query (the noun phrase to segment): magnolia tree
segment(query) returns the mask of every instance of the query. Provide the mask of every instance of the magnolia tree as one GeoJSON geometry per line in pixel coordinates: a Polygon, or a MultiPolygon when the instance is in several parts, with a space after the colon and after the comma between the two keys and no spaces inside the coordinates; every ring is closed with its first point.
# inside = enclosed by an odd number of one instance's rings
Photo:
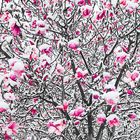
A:
{"type": "Polygon", "coordinates": [[[0,139],[3,140],[115,140],[128,139],[133,140],[140,139],[140,71],[140,0],[59,0],[0,0],[0,139]]]}

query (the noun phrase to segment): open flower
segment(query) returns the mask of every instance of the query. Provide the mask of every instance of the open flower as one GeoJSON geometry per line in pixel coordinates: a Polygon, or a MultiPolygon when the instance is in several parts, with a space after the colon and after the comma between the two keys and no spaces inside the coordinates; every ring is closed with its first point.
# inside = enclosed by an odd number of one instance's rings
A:
{"type": "Polygon", "coordinates": [[[71,116],[76,118],[79,119],[84,115],[85,111],[85,110],[82,106],[78,106],[80,107],[77,107],[73,110],[71,110],[70,115],[71,116]]]}
{"type": "Polygon", "coordinates": [[[138,116],[134,113],[130,113],[128,116],[131,121],[135,120],[137,117],[138,116]]]}
{"type": "Polygon", "coordinates": [[[68,47],[74,50],[78,50],[77,49],[79,46],[79,40],[80,39],[76,38],[71,40],[68,42],[68,47]]]}
{"type": "Polygon", "coordinates": [[[55,108],[65,111],[67,111],[69,103],[69,101],[65,101],[64,100],[63,105],[58,106],[55,108]]]}
{"type": "Polygon", "coordinates": [[[62,119],[56,121],[52,120],[49,120],[48,124],[47,122],[48,132],[51,133],[55,133],[57,135],[61,135],[61,132],[65,129],[66,125],[66,121],[62,119]]]}
{"type": "Polygon", "coordinates": [[[84,5],[86,6],[82,6],[81,9],[82,17],[87,18],[91,16],[92,7],[88,5],[84,5]]]}
{"type": "Polygon", "coordinates": [[[14,36],[17,36],[21,34],[21,30],[19,26],[15,23],[13,23],[11,27],[11,31],[14,36]]]}
{"type": "MultiPolygon", "coordinates": [[[[7,138],[11,136],[12,135],[16,135],[18,131],[18,126],[16,122],[12,121],[13,122],[9,122],[11,123],[9,124],[3,128],[3,130],[5,133],[5,137],[7,137],[7,138]]],[[[8,140],[9,140],[9,139],[8,138],[8,140]]]]}
{"type": "Polygon", "coordinates": [[[97,115],[97,119],[96,120],[99,125],[100,123],[100,125],[106,121],[106,115],[103,113],[97,115]]]}
{"type": "Polygon", "coordinates": [[[132,73],[129,71],[126,72],[126,78],[125,76],[124,81],[128,83],[128,85],[129,83],[132,88],[135,87],[135,82],[136,82],[140,79],[140,75],[138,71],[134,70],[132,73]]]}
{"type": "Polygon", "coordinates": [[[104,93],[103,97],[108,105],[116,105],[118,103],[119,99],[119,93],[116,91],[109,91],[111,92],[104,93]]]}
{"type": "Polygon", "coordinates": [[[75,77],[78,79],[85,78],[87,76],[88,72],[87,70],[83,70],[80,68],[79,67],[76,71],[75,77]]]}
{"type": "Polygon", "coordinates": [[[124,52],[118,52],[117,54],[116,61],[121,64],[123,65],[125,61],[128,57],[128,54],[124,52]]]}
{"type": "Polygon", "coordinates": [[[65,71],[64,67],[62,65],[58,64],[57,63],[56,70],[57,71],[55,71],[57,75],[62,75],[65,71]]]}
{"type": "Polygon", "coordinates": [[[107,122],[110,127],[117,126],[119,126],[120,122],[118,116],[116,114],[112,114],[107,117],[107,122]]]}

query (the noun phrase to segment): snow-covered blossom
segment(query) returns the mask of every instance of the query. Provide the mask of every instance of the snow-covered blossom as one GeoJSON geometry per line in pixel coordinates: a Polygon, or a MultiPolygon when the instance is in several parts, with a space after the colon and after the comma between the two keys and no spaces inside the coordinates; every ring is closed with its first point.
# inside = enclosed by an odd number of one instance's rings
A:
{"type": "Polygon", "coordinates": [[[47,44],[44,44],[39,46],[39,50],[43,53],[47,54],[47,55],[51,54],[52,50],[52,47],[51,46],[47,44]]]}
{"type": "Polygon", "coordinates": [[[14,73],[17,77],[21,77],[25,70],[23,62],[19,60],[20,61],[15,62],[12,67],[12,69],[14,72],[14,73]]]}
{"type": "Polygon", "coordinates": [[[88,5],[84,6],[82,6],[81,9],[82,17],[87,18],[91,16],[92,7],[88,5]]]}
{"type": "Polygon", "coordinates": [[[58,75],[60,75],[64,74],[65,70],[63,66],[61,64],[57,64],[55,73],[58,75]]]}
{"type": "Polygon", "coordinates": [[[116,114],[112,114],[110,115],[106,118],[107,120],[108,125],[111,127],[115,126],[119,126],[120,125],[120,121],[118,116],[116,114]]]}
{"type": "Polygon", "coordinates": [[[119,101],[119,92],[117,91],[109,91],[111,92],[104,93],[103,97],[108,105],[114,105],[118,103],[119,101]]]}
{"type": "Polygon", "coordinates": [[[106,115],[103,113],[101,113],[97,115],[97,117],[96,122],[101,125],[103,123],[106,121],[106,115]]]}
{"type": "Polygon", "coordinates": [[[140,78],[140,73],[136,70],[135,69],[132,73],[129,71],[126,72],[126,78],[125,76],[124,81],[128,83],[128,85],[129,83],[132,88],[135,87],[135,82],[137,82],[140,78]]]}
{"type": "Polygon", "coordinates": [[[56,107],[56,108],[64,111],[67,111],[68,107],[70,102],[65,100],[63,103],[64,104],[56,107]]]}
{"type": "Polygon", "coordinates": [[[137,117],[138,116],[134,113],[130,113],[128,116],[131,121],[135,120],[137,117]]]}
{"type": "Polygon", "coordinates": [[[18,124],[15,122],[13,121],[8,124],[8,125],[3,127],[4,136],[4,140],[12,140],[12,135],[16,135],[18,131],[18,124]]]}
{"type": "Polygon", "coordinates": [[[99,12],[96,17],[97,20],[102,20],[106,15],[106,10],[103,10],[99,12]]]}
{"type": "Polygon", "coordinates": [[[55,133],[57,135],[61,135],[61,133],[66,127],[66,121],[62,119],[56,121],[52,120],[49,120],[48,124],[47,122],[48,132],[51,133],[55,133]]]}
{"type": "Polygon", "coordinates": [[[104,83],[108,81],[111,77],[111,74],[108,72],[103,72],[102,84],[103,83],[104,83]]]}
{"type": "Polygon", "coordinates": [[[15,23],[14,22],[11,26],[11,31],[14,36],[17,36],[21,34],[21,30],[19,26],[15,23]]]}
{"type": "Polygon", "coordinates": [[[4,96],[5,99],[8,100],[14,101],[15,99],[15,95],[12,93],[5,93],[4,96]]]}
{"type": "Polygon", "coordinates": [[[128,60],[128,54],[124,52],[118,52],[117,54],[116,61],[120,63],[122,66],[126,60],[127,58],[128,60]]]}
{"type": "Polygon", "coordinates": [[[81,106],[77,107],[75,109],[70,111],[70,116],[74,117],[78,119],[80,119],[85,113],[85,108],[84,108],[81,106]]]}
{"type": "Polygon", "coordinates": [[[80,39],[76,38],[71,40],[68,42],[68,47],[74,50],[78,50],[77,49],[79,46],[79,40],[80,39]]]}
{"type": "Polygon", "coordinates": [[[91,89],[88,91],[88,92],[92,94],[93,99],[96,99],[94,100],[99,99],[100,95],[99,92],[95,91],[91,89]]]}
{"type": "Polygon", "coordinates": [[[0,112],[3,112],[9,109],[9,107],[8,103],[6,103],[1,97],[0,99],[0,112]]]}
{"type": "Polygon", "coordinates": [[[75,76],[77,79],[85,78],[87,76],[88,72],[87,70],[82,70],[81,68],[77,68],[75,76]]]}

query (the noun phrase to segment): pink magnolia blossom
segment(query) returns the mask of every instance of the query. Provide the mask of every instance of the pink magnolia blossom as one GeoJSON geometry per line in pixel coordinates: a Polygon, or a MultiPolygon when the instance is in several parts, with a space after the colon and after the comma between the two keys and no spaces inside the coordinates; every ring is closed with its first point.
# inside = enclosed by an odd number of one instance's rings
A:
{"type": "Polygon", "coordinates": [[[102,10],[104,11],[99,12],[96,17],[97,20],[102,20],[106,15],[106,10],[102,10]]]}
{"type": "Polygon", "coordinates": [[[116,91],[109,91],[111,92],[104,93],[104,95],[103,96],[105,100],[108,105],[114,105],[118,103],[119,99],[119,93],[116,91]]]}
{"type": "Polygon", "coordinates": [[[84,0],[77,0],[75,1],[78,6],[82,6],[88,4],[88,5],[92,5],[91,2],[91,0],[86,0],[88,1],[84,0]]]}
{"type": "Polygon", "coordinates": [[[36,115],[37,114],[37,110],[33,108],[30,110],[30,111],[32,115],[36,115]]]}
{"type": "Polygon", "coordinates": [[[98,92],[96,92],[92,94],[93,99],[97,99],[96,100],[100,98],[100,96],[98,92]]]}
{"type": "Polygon", "coordinates": [[[134,113],[130,113],[128,116],[131,121],[135,120],[137,117],[138,116],[134,113]]]}
{"type": "Polygon", "coordinates": [[[80,121],[78,120],[77,119],[74,123],[74,125],[76,125],[80,124],[80,121]]]}
{"type": "Polygon", "coordinates": [[[19,26],[15,23],[13,23],[11,27],[11,31],[14,36],[17,36],[21,34],[21,30],[19,26]]]}
{"type": "Polygon", "coordinates": [[[78,36],[82,33],[81,32],[80,30],[76,30],[75,34],[78,36]]]}
{"type": "Polygon", "coordinates": [[[49,121],[47,124],[49,134],[50,133],[55,133],[57,135],[61,135],[61,133],[66,127],[66,121],[62,119],[56,121],[50,120],[49,121]]]}
{"type": "Polygon", "coordinates": [[[6,100],[14,101],[16,99],[14,94],[12,93],[6,93],[5,92],[4,97],[6,100]]]}
{"type": "Polygon", "coordinates": [[[14,81],[17,81],[17,76],[15,74],[11,74],[9,78],[14,81]]]}
{"type": "Polygon", "coordinates": [[[87,18],[91,16],[92,7],[88,5],[84,6],[81,7],[82,16],[85,18],[87,18]]]}
{"type": "Polygon", "coordinates": [[[106,115],[103,113],[99,114],[97,116],[96,122],[101,125],[102,124],[106,121],[106,115]]]}
{"type": "Polygon", "coordinates": [[[92,94],[92,98],[96,100],[100,98],[100,96],[99,92],[95,91],[91,89],[88,91],[88,92],[92,94]]]}
{"type": "Polygon", "coordinates": [[[121,109],[122,106],[120,105],[114,105],[111,107],[111,111],[112,113],[116,111],[116,109],[121,109]]]}
{"type": "Polygon", "coordinates": [[[135,72],[134,70],[131,74],[130,71],[128,71],[126,72],[126,76],[132,80],[133,81],[137,81],[139,79],[139,75],[140,75],[138,71],[135,70],[135,72]]]}
{"type": "Polygon", "coordinates": [[[106,72],[103,72],[103,76],[102,83],[104,83],[108,81],[111,77],[110,73],[106,72]]]}
{"type": "Polygon", "coordinates": [[[79,41],[76,37],[75,39],[69,41],[68,43],[68,47],[74,50],[78,50],[77,49],[79,46],[79,41]]]}
{"type": "Polygon", "coordinates": [[[45,54],[44,53],[47,55],[50,55],[52,52],[52,47],[50,45],[44,44],[40,46],[39,47],[39,51],[40,49],[41,53],[45,54]]]}
{"type": "Polygon", "coordinates": [[[126,78],[125,76],[124,81],[128,83],[128,85],[129,83],[132,88],[135,87],[135,82],[136,82],[140,79],[140,75],[138,71],[136,70],[135,69],[132,73],[129,71],[126,72],[126,78]]]}
{"type": "Polygon", "coordinates": [[[12,140],[12,137],[10,136],[6,133],[4,135],[4,140],[12,140]]]}
{"type": "Polygon", "coordinates": [[[57,75],[61,75],[64,74],[65,70],[63,66],[59,64],[57,64],[56,69],[56,71],[55,71],[57,75]]]}
{"type": "Polygon", "coordinates": [[[86,4],[85,0],[76,0],[76,4],[79,4],[77,5],[82,6],[86,4]]]}
{"type": "Polygon", "coordinates": [[[87,70],[83,70],[80,68],[79,67],[76,71],[75,77],[78,79],[85,78],[87,76],[88,72],[87,70]]]}
{"type": "Polygon", "coordinates": [[[126,0],[120,0],[120,4],[123,4],[121,5],[126,6],[126,0]]]}
{"type": "Polygon", "coordinates": [[[8,110],[9,109],[9,105],[4,101],[2,100],[4,99],[0,99],[0,112],[4,112],[8,110]]]}
{"type": "Polygon", "coordinates": [[[18,131],[18,124],[16,122],[12,121],[11,123],[10,121],[10,125],[9,123],[5,128],[4,126],[3,131],[5,131],[5,133],[7,136],[7,137],[12,135],[16,135],[18,131]]]}
{"type": "Polygon", "coordinates": [[[129,96],[130,95],[134,94],[133,90],[129,89],[127,89],[126,92],[129,96]]]}
{"type": "Polygon", "coordinates": [[[65,101],[64,100],[63,105],[58,106],[55,108],[65,111],[67,111],[68,107],[70,102],[69,101],[65,101]]]}
{"type": "Polygon", "coordinates": [[[118,52],[117,55],[116,61],[123,65],[125,61],[128,57],[128,54],[124,52],[118,52]]]}
{"type": "Polygon", "coordinates": [[[107,122],[110,127],[117,126],[121,125],[120,124],[120,122],[118,116],[116,114],[112,114],[107,117],[107,122]]]}
{"type": "Polygon", "coordinates": [[[11,0],[5,0],[5,2],[9,3],[11,0]]]}
{"type": "Polygon", "coordinates": [[[70,116],[77,118],[79,118],[79,119],[84,115],[85,111],[85,110],[82,106],[78,106],[80,107],[77,107],[73,110],[70,111],[70,116]]]}

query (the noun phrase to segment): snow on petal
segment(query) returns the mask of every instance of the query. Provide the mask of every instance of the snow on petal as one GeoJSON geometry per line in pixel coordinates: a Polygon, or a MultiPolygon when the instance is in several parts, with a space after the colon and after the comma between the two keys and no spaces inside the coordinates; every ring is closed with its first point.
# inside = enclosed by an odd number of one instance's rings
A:
{"type": "Polygon", "coordinates": [[[115,91],[109,91],[111,92],[104,93],[103,97],[108,105],[114,105],[118,103],[119,101],[119,92],[115,91]]]}
{"type": "Polygon", "coordinates": [[[106,115],[103,113],[99,114],[97,116],[96,122],[99,124],[101,124],[105,122],[106,120],[106,115]]]}
{"type": "Polygon", "coordinates": [[[107,122],[110,127],[117,126],[119,126],[120,122],[119,118],[116,114],[112,114],[107,117],[107,122]]]}

